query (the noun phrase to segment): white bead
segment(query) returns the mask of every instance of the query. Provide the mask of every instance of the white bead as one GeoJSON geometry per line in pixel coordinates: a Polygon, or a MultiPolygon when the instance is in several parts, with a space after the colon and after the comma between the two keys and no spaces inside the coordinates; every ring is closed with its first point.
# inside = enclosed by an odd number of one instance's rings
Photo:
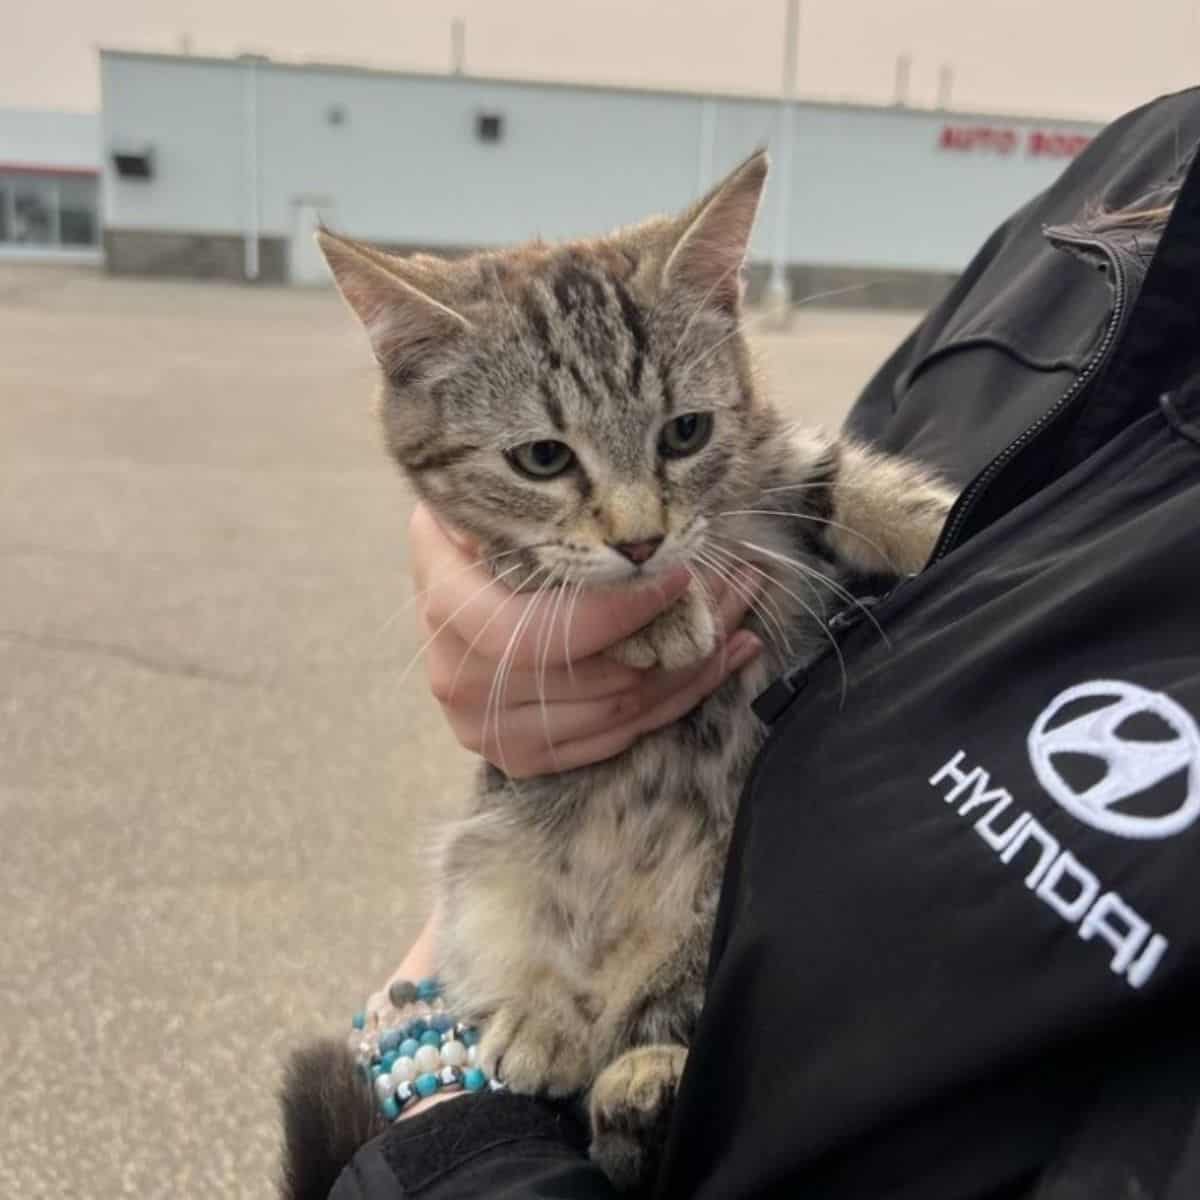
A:
{"type": "Polygon", "coordinates": [[[479,1044],[471,1045],[467,1050],[467,1064],[473,1067],[478,1065],[479,1055],[479,1044]]]}
{"type": "Polygon", "coordinates": [[[397,1082],[410,1081],[415,1079],[417,1073],[414,1059],[407,1056],[401,1056],[394,1063],[391,1069],[392,1078],[397,1082]]]}
{"type": "Polygon", "coordinates": [[[384,1073],[377,1077],[374,1084],[377,1096],[382,1101],[394,1095],[396,1087],[396,1083],[390,1074],[384,1073]]]}
{"type": "Polygon", "coordinates": [[[468,1053],[467,1047],[462,1043],[456,1040],[449,1040],[441,1045],[441,1057],[444,1064],[453,1067],[462,1067],[467,1063],[468,1053]]]}
{"type": "Polygon", "coordinates": [[[440,1056],[437,1048],[423,1044],[414,1057],[415,1066],[419,1073],[436,1072],[441,1064],[440,1056]]]}

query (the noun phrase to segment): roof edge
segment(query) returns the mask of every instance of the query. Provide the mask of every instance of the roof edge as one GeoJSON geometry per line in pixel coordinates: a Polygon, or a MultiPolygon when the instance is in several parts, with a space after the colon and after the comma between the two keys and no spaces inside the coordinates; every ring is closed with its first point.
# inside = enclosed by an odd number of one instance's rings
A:
{"type": "MultiPolygon", "coordinates": [[[[556,80],[527,77],[426,71],[319,60],[280,59],[260,54],[222,55],[183,54],[100,46],[100,58],[124,58],[188,64],[234,66],[252,62],[260,68],[299,71],[317,71],[446,82],[466,82],[496,86],[516,86],[610,94],[767,103],[778,103],[779,95],[768,92],[738,92],[585,81],[556,80]]],[[[1099,118],[1001,110],[931,108],[841,99],[799,96],[794,100],[797,107],[941,117],[948,121],[968,120],[1005,121],[1017,123],[1042,122],[1099,129],[1107,122],[1099,118]]]]}

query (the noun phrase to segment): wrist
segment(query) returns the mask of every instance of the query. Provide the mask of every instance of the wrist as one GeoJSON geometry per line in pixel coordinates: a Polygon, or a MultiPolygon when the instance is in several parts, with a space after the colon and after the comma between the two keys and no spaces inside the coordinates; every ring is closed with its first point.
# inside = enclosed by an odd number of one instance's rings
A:
{"type": "Polygon", "coordinates": [[[417,982],[393,979],[383,1003],[377,1005],[373,996],[367,1009],[355,1016],[348,1044],[365,1081],[372,1090],[379,1113],[390,1123],[418,1108],[430,1108],[430,1101],[503,1088],[502,1082],[492,1078],[479,1065],[479,1032],[473,1025],[456,1020],[446,1009],[439,982],[430,976],[417,982]]]}

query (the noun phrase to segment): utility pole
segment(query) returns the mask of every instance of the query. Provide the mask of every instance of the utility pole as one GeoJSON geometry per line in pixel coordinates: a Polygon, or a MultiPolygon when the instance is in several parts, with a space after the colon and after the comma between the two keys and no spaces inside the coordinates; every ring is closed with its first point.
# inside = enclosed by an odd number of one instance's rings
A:
{"type": "Polygon", "coordinates": [[[952,91],[954,76],[953,66],[949,64],[943,64],[940,69],[939,76],[937,107],[944,110],[950,108],[952,99],[952,91]]]}
{"type": "Polygon", "coordinates": [[[789,244],[790,207],[792,183],[794,123],[799,19],[799,0],[786,0],[783,66],[778,123],[778,165],[776,173],[776,200],[773,255],[766,291],[766,301],[779,327],[785,327],[790,317],[791,297],[787,275],[789,244]]]}
{"type": "Polygon", "coordinates": [[[451,58],[450,65],[452,74],[461,75],[465,73],[466,36],[465,20],[461,18],[453,18],[451,25],[451,58]]]}
{"type": "Polygon", "coordinates": [[[910,54],[905,53],[897,57],[895,68],[894,95],[894,104],[898,107],[904,107],[908,106],[912,59],[910,54]]]}

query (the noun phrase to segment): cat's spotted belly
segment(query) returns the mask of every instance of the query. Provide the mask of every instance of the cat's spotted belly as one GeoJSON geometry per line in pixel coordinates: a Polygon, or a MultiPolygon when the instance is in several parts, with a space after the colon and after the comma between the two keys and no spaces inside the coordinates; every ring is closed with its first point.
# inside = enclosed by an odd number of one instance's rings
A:
{"type": "Polygon", "coordinates": [[[454,828],[446,851],[442,974],[457,1006],[484,1023],[483,1061],[519,1090],[565,1093],[586,1089],[606,1065],[630,1046],[666,1042],[687,1044],[699,1011],[707,952],[731,820],[738,793],[762,734],[746,703],[758,679],[732,680],[680,725],[650,736],[607,769],[511,785],[494,780],[482,793],[483,809],[454,828]]]}

